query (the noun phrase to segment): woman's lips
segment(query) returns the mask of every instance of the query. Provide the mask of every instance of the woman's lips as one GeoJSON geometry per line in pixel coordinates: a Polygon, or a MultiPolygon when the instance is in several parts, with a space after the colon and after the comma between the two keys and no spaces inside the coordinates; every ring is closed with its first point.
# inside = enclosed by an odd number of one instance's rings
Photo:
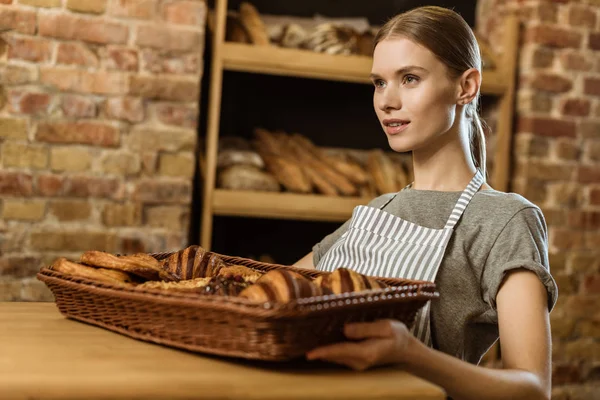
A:
{"type": "Polygon", "coordinates": [[[389,135],[395,135],[400,133],[406,129],[407,129],[410,123],[411,122],[404,122],[400,123],[384,123],[386,133],[389,135]]]}

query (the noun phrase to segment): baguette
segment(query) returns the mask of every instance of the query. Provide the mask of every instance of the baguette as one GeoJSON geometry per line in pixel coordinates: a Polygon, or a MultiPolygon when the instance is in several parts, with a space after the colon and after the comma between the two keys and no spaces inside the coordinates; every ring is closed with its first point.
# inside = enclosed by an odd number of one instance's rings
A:
{"type": "Polygon", "coordinates": [[[257,9],[251,4],[247,2],[242,2],[239,7],[240,17],[240,21],[248,33],[249,36],[252,43],[260,46],[270,45],[270,39],[265,25],[261,18],[257,9]]]}

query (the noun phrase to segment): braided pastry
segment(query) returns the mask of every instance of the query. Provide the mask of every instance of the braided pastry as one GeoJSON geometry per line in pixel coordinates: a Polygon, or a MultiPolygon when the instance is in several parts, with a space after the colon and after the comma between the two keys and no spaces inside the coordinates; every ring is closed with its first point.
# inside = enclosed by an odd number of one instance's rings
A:
{"type": "Polygon", "coordinates": [[[308,36],[304,43],[305,47],[314,51],[330,54],[338,54],[349,55],[357,52],[358,36],[356,32],[352,28],[341,26],[331,23],[325,23],[317,26],[308,36]]]}
{"type": "Polygon", "coordinates": [[[204,277],[209,277],[217,275],[220,269],[225,266],[221,258],[215,254],[210,252],[206,252],[202,247],[194,245],[173,254],[170,257],[163,261],[162,268],[174,276],[178,277],[178,280],[186,280],[204,277]]]}
{"type": "Polygon", "coordinates": [[[119,256],[104,252],[98,251],[87,251],[81,255],[80,262],[87,265],[123,271],[143,278],[147,280],[164,280],[168,281],[177,280],[177,277],[169,272],[162,269],[160,262],[153,257],[147,254],[136,254],[128,256],[119,256]]]}

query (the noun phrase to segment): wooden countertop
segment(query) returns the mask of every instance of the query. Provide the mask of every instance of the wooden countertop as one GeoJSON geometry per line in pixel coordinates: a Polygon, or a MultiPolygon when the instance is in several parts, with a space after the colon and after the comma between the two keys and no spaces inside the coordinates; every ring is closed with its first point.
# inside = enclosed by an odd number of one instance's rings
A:
{"type": "Polygon", "coordinates": [[[445,394],[440,388],[400,370],[390,367],[361,372],[356,372],[336,366],[310,362],[283,363],[251,362],[200,355],[140,341],[90,325],[67,319],[59,313],[54,303],[0,303],[0,398],[5,399],[193,399],[360,399],[445,399],[445,394]]]}

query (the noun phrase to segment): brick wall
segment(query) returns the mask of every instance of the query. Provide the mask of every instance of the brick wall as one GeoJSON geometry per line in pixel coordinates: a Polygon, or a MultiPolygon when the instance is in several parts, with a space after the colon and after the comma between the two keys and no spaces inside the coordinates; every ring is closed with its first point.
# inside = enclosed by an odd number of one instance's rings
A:
{"type": "Polygon", "coordinates": [[[502,17],[508,12],[518,12],[523,23],[517,103],[517,122],[514,139],[514,160],[511,190],[522,194],[540,206],[544,211],[549,228],[550,256],[551,268],[559,287],[559,301],[551,316],[553,340],[553,399],[600,399],[600,0],[552,1],[480,0],[478,7],[478,30],[496,46],[502,31],[502,17]]]}
{"type": "Polygon", "coordinates": [[[78,257],[83,250],[96,249],[122,253],[162,251],[180,248],[186,244],[195,160],[196,131],[206,9],[205,2],[198,0],[0,0],[0,30],[11,29],[4,37],[7,42],[0,57],[0,254],[0,300],[51,300],[49,292],[33,277],[39,268],[58,256],[78,257]]]}

